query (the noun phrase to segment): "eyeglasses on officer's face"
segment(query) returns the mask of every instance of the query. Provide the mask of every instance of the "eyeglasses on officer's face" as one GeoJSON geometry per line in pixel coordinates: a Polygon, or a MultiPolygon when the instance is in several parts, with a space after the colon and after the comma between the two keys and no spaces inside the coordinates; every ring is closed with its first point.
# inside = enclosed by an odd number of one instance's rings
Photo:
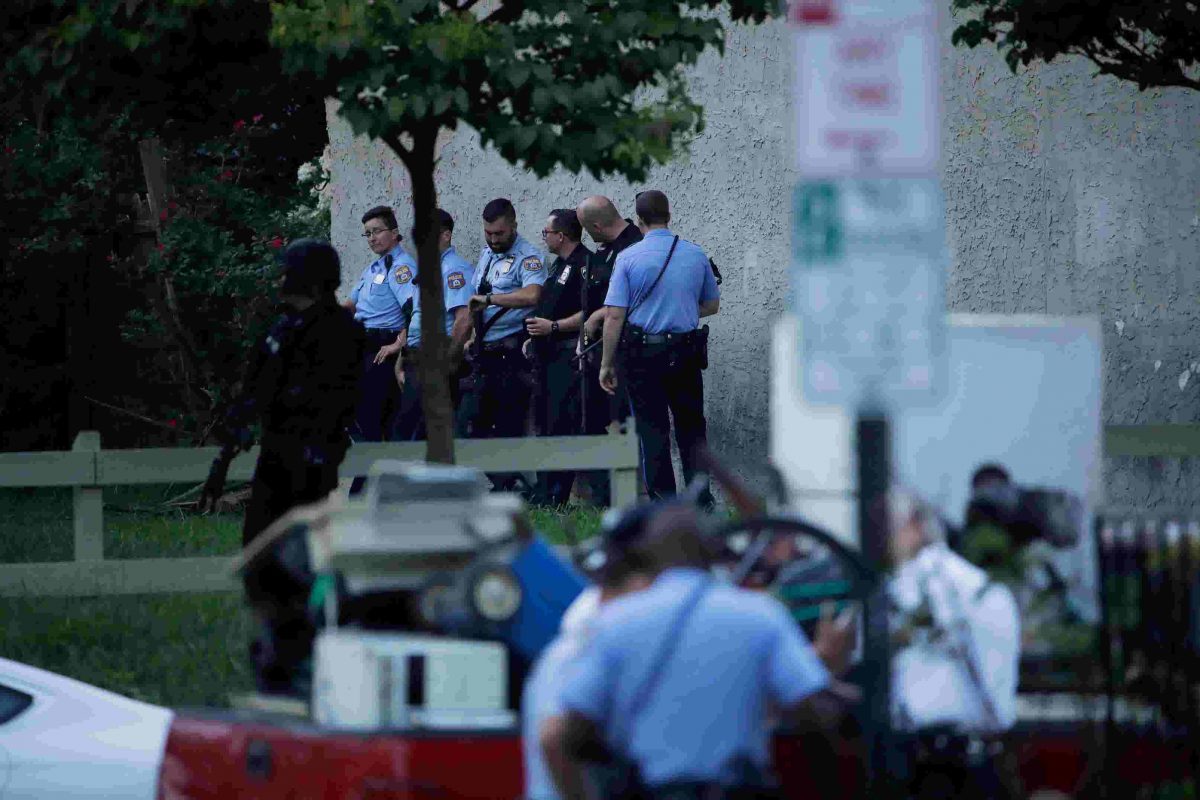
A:
{"type": "Polygon", "coordinates": [[[383,228],[369,229],[361,234],[363,238],[367,238],[369,239],[388,231],[394,231],[399,228],[393,227],[391,228],[383,228]]]}
{"type": "Polygon", "coordinates": [[[563,232],[558,231],[551,229],[542,229],[541,234],[543,240],[546,240],[550,234],[554,234],[563,235],[563,232]]]}

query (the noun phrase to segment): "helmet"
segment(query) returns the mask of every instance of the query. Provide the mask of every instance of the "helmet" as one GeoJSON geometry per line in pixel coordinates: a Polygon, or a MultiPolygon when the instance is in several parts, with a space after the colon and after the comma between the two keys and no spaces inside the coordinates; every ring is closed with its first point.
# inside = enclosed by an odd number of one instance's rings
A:
{"type": "Polygon", "coordinates": [[[341,275],[339,258],[336,251],[328,242],[309,238],[304,238],[291,243],[282,254],[282,278],[281,294],[312,295],[335,290],[340,283],[341,275]]]}

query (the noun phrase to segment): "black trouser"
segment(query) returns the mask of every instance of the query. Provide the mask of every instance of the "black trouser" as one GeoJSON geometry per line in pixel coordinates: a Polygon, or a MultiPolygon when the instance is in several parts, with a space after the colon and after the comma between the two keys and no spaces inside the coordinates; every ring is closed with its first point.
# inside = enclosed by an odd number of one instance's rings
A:
{"type": "MultiPolygon", "coordinates": [[[[644,475],[648,493],[653,500],[676,494],[676,483],[671,459],[670,434],[672,419],[686,483],[691,483],[697,471],[696,449],[706,443],[706,423],[704,415],[702,373],[699,362],[686,342],[676,342],[661,344],[624,343],[623,348],[623,381],[627,386],[640,444],[644,475]]],[[[706,487],[700,501],[703,506],[712,505],[712,496],[706,487]]]]}
{"type": "MultiPolygon", "coordinates": [[[[269,691],[296,688],[293,681],[298,669],[310,655],[315,630],[307,614],[306,605],[312,582],[306,553],[307,542],[301,537],[284,537],[246,569],[243,579],[248,600],[262,621],[262,631],[250,649],[260,689],[269,691]]],[[[267,434],[264,439],[254,476],[243,528],[243,546],[248,545],[264,530],[292,508],[320,501],[337,486],[338,467],[344,456],[344,446],[324,447],[325,463],[313,465],[306,462],[303,441],[267,434]]]]}
{"type": "MultiPolygon", "coordinates": [[[[400,400],[400,391],[395,375],[395,355],[379,364],[372,363],[378,351],[382,346],[394,343],[399,331],[378,329],[367,329],[367,344],[364,353],[353,435],[354,441],[371,442],[382,442],[390,431],[400,400]]],[[[365,479],[357,476],[352,484],[351,491],[356,492],[360,489],[365,479]]]]}
{"type": "Polygon", "coordinates": [[[1014,795],[1003,775],[1000,762],[1004,757],[1003,745],[997,740],[975,740],[954,732],[936,729],[900,737],[900,741],[908,756],[909,773],[905,796],[918,800],[1004,800],[1014,795]]]}
{"type": "Polygon", "coordinates": [[[426,428],[418,363],[419,351],[406,349],[403,362],[405,383],[401,391],[398,411],[395,415],[390,437],[390,441],[418,441],[426,438],[426,428]]]}
{"type": "MultiPolygon", "coordinates": [[[[539,436],[562,436],[605,433],[609,414],[607,397],[599,387],[598,379],[586,374],[581,375],[575,355],[576,340],[572,339],[540,344],[537,366],[540,391],[534,413],[539,436]],[[581,428],[581,377],[596,381],[589,389],[589,410],[586,432],[581,428]]],[[[573,471],[555,471],[538,473],[538,500],[549,505],[562,506],[568,502],[577,473],[573,471]]],[[[608,472],[593,469],[582,474],[592,487],[593,500],[598,504],[607,505],[609,498],[608,472]]]]}
{"type": "MultiPolygon", "coordinates": [[[[474,365],[469,390],[464,391],[457,417],[458,436],[470,438],[524,437],[531,392],[530,385],[529,364],[520,350],[524,335],[519,333],[498,342],[486,343],[474,365]]],[[[514,488],[519,478],[518,473],[488,473],[496,490],[508,491],[514,488]]]]}

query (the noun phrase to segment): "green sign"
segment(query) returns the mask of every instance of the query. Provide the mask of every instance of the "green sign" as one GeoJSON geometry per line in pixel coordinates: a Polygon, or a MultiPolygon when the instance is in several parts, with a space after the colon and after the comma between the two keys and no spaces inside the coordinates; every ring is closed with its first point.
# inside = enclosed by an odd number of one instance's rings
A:
{"type": "Polygon", "coordinates": [[[796,187],[793,197],[793,217],[795,221],[794,242],[794,257],[802,265],[824,264],[841,260],[844,250],[838,187],[831,182],[800,182],[796,187]]]}

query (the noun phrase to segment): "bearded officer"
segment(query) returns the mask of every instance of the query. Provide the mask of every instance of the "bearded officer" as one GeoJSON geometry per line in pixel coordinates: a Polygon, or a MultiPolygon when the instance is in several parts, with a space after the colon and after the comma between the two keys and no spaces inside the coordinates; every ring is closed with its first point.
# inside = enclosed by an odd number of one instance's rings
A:
{"type": "MultiPolygon", "coordinates": [[[[627,248],[616,259],[607,296],[599,383],[612,396],[622,381],[626,384],[640,442],[646,486],[651,498],[670,497],[676,492],[670,444],[672,418],[686,484],[691,484],[697,471],[697,452],[706,442],[702,371],[707,366],[707,328],[698,328],[699,319],[719,312],[719,292],[709,259],[700,247],[675,235],[668,228],[671,218],[667,196],[659,190],[648,190],[637,195],[636,212],[644,240],[627,248]]],[[[706,507],[714,505],[711,493],[706,486],[699,502],[706,507]]]]}
{"type": "MultiPolygon", "coordinates": [[[[524,322],[541,298],[545,276],[543,258],[538,249],[518,233],[515,208],[507,198],[497,198],[485,205],[482,216],[486,245],[478,260],[473,278],[473,293],[468,308],[473,317],[474,339],[471,389],[464,394],[458,417],[459,435],[475,438],[519,437],[524,435],[531,391],[528,366],[521,349],[526,338],[524,322]]],[[[516,487],[518,476],[510,474],[489,475],[496,490],[507,491],[516,487]]]]}

